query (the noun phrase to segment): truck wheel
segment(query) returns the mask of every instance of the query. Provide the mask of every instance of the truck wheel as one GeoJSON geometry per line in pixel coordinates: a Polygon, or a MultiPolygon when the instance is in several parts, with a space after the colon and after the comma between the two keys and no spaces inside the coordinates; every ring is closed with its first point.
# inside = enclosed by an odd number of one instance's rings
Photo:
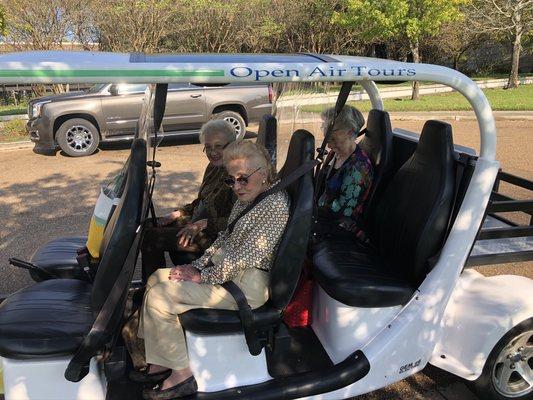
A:
{"type": "Polygon", "coordinates": [[[74,118],[66,121],[60,126],[56,134],[56,140],[61,149],[70,156],[77,157],[87,156],[93,154],[97,149],[99,142],[99,134],[97,128],[92,123],[85,119],[79,118],[74,118]]]}
{"type": "Polygon", "coordinates": [[[471,383],[472,387],[478,394],[481,399],[501,400],[506,399],[518,399],[522,400],[533,399],[533,317],[512,328],[497,344],[490,354],[486,362],[481,375],[477,380],[471,383]]]}
{"type": "Polygon", "coordinates": [[[246,131],[246,126],[245,122],[243,118],[239,113],[232,111],[226,110],[228,111],[223,111],[212,115],[212,119],[222,119],[230,123],[234,127],[236,134],[236,140],[241,140],[244,138],[246,131]]]}

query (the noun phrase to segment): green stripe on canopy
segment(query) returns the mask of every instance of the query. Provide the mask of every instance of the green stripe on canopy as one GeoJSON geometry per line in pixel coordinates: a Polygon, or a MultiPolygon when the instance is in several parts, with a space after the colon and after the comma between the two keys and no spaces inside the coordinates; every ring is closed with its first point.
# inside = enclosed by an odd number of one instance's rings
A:
{"type": "Polygon", "coordinates": [[[33,70],[21,69],[19,70],[0,70],[0,77],[15,77],[38,78],[86,77],[177,77],[197,77],[224,76],[224,70],[182,70],[142,69],[83,69],[78,70],[68,69],[49,69],[33,70]]]}

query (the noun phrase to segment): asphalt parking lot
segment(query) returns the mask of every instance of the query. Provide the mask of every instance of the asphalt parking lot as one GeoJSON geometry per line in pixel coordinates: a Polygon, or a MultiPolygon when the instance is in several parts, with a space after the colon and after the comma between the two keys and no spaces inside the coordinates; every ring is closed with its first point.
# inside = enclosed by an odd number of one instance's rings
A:
{"type": "MultiPolygon", "coordinates": [[[[93,156],[84,158],[70,158],[58,153],[54,158],[35,155],[30,148],[11,150],[0,150],[0,219],[0,294],[9,294],[32,283],[26,271],[9,266],[7,261],[9,257],[28,259],[33,251],[41,244],[56,237],[82,234],[86,232],[95,201],[99,193],[99,187],[114,176],[122,166],[129,153],[127,146],[105,148],[93,156]]],[[[163,213],[194,198],[206,164],[201,145],[193,140],[179,140],[158,149],[158,159],[162,164],[154,199],[159,213],[163,213]]],[[[408,379],[372,394],[360,397],[364,399],[476,399],[463,382],[451,375],[430,367],[408,379]]],[[[533,121],[498,121],[499,140],[498,157],[504,170],[533,180],[532,156],[533,152],[533,121]]],[[[479,146],[476,123],[472,121],[452,121],[455,142],[475,148],[479,146]]],[[[484,267],[479,270],[488,275],[509,273],[533,277],[533,263],[517,263],[512,265],[484,267]]],[[[393,126],[420,132],[423,121],[394,121],[393,126]]],[[[289,137],[288,130],[279,135],[281,163],[289,137]]],[[[510,190],[509,194],[524,199],[527,194],[520,191],[510,190]]]]}

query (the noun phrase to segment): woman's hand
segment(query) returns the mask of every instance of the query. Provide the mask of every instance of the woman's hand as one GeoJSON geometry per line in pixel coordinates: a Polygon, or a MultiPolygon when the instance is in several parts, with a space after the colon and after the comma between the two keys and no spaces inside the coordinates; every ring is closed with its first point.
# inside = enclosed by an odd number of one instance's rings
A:
{"type": "Polygon", "coordinates": [[[183,265],[177,266],[171,268],[169,275],[169,280],[176,282],[179,281],[190,281],[198,283],[202,282],[201,281],[201,276],[199,271],[190,264],[183,265]]]}
{"type": "Polygon", "coordinates": [[[178,218],[182,216],[180,210],[176,210],[169,214],[158,218],[157,221],[159,226],[166,226],[171,224],[177,220],[178,218]]]}
{"type": "Polygon", "coordinates": [[[207,225],[207,219],[203,219],[189,224],[179,231],[177,235],[178,240],[178,244],[183,247],[186,247],[192,244],[194,240],[198,233],[206,229],[207,225]]]}

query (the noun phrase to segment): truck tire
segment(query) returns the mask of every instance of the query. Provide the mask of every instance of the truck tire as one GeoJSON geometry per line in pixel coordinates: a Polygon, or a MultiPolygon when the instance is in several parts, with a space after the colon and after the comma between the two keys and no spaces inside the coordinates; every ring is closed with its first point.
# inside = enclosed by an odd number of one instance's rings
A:
{"type": "Polygon", "coordinates": [[[85,119],[81,118],[73,118],[64,122],[59,128],[56,134],[56,140],[61,149],[68,155],[72,157],[78,157],[89,156],[95,152],[99,144],[99,133],[97,128],[92,123],[85,119]]]}
{"type": "Polygon", "coordinates": [[[533,399],[533,318],[530,318],[511,329],[496,345],[491,352],[486,362],[481,375],[478,379],[470,383],[471,388],[479,395],[480,399],[493,400],[506,400],[511,399],[528,400],[533,399]]]}
{"type": "Polygon", "coordinates": [[[246,125],[244,120],[242,116],[238,112],[227,110],[214,114],[213,113],[212,119],[222,119],[230,123],[234,127],[236,134],[236,140],[241,140],[244,138],[246,131],[246,125]]]}

